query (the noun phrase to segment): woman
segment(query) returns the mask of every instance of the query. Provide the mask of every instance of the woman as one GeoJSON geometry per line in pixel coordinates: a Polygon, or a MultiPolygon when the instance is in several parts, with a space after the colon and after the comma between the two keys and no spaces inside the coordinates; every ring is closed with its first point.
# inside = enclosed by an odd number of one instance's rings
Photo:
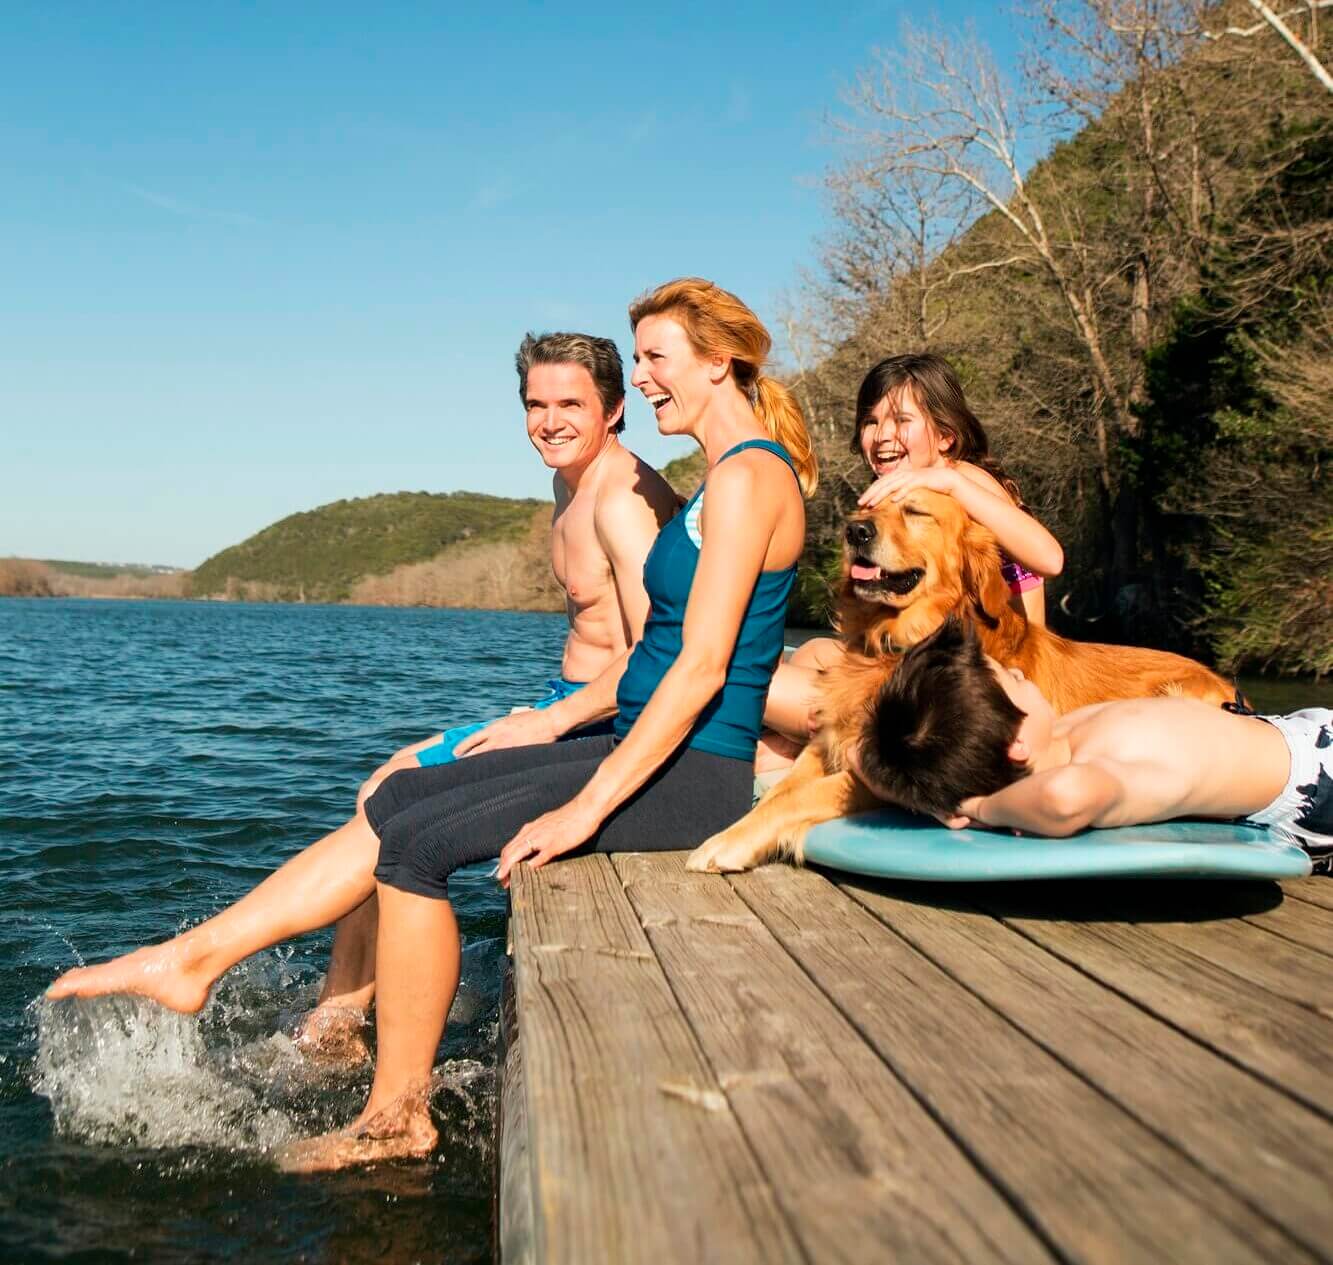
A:
{"type": "Polygon", "coordinates": [[[614,736],[498,751],[451,764],[400,772],[385,782],[354,820],[300,854],[234,906],[170,942],[60,977],[48,994],[53,997],[123,991],[145,994],[177,1010],[198,1010],[219,974],[261,947],[334,921],[376,892],[380,911],[377,962],[378,1059],[370,1098],[357,1120],[340,1133],[298,1144],[286,1158],[292,1167],[314,1169],[429,1152],[438,1138],[427,1108],[429,1074],[459,977],[460,942],[447,890],[448,875],[458,866],[497,856],[503,884],[519,862],[537,866],[577,848],[639,851],[689,849],[739,818],[750,807],[753,761],[768,684],[781,651],[784,613],[804,535],[804,501],[817,480],[814,456],[798,405],[784,387],[761,373],[772,340],[741,300],[705,280],[683,279],[660,287],[631,305],[637,364],[631,380],[653,406],[661,433],[693,436],[708,457],[706,482],[658,538],[644,569],[653,612],[618,687],[614,736]]]}

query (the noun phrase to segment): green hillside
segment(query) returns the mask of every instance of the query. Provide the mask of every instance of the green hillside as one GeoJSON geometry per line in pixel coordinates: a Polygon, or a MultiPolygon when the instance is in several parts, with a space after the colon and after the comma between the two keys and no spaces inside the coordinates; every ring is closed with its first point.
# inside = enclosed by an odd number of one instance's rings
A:
{"type": "Polygon", "coordinates": [[[679,495],[687,498],[692,495],[704,476],[706,464],[703,450],[697,448],[688,455],[672,460],[662,467],[661,474],[674,491],[679,495]]]}
{"type": "Polygon", "coordinates": [[[401,492],[340,501],[288,517],[206,560],[193,574],[194,596],[230,595],[238,583],[250,586],[277,600],[341,601],[347,598],[356,582],[365,576],[384,575],[402,565],[425,562],[450,546],[465,541],[488,543],[515,541],[526,535],[542,502],[534,499],[515,499],[465,492],[443,494],[401,492]]]}

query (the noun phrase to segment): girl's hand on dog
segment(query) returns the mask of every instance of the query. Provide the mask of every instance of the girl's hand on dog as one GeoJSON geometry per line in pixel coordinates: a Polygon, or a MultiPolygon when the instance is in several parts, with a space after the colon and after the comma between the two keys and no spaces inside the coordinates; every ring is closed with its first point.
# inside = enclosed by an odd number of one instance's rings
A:
{"type": "Polygon", "coordinates": [[[887,498],[895,502],[901,501],[914,488],[923,488],[950,495],[954,493],[962,476],[952,464],[941,463],[924,469],[901,468],[891,472],[874,481],[859,498],[858,505],[862,508],[872,508],[887,498]]]}

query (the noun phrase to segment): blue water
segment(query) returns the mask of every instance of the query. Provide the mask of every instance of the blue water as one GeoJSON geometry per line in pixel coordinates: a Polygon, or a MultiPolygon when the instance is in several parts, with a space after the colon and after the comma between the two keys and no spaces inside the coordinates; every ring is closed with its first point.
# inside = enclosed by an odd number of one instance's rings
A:
{"type": "Polygon", "coordinates": [[[321,934],[263,953],[224,977],[200,1018],[180,1018],[135,998],[49,1003],[34,1000],[60,970],[168,937],[232,902],[296,850],[347,818],[359,781],[393,750],[449,724],[487,718],[536,695],[557,669],[565,620],[537,614],[293,606],[10,599],[0,607],[0,1260],[95,1259],[318,1261],[485,1261],[491,1258],[495,1024],[504,935],[504,895],[479,867],[450,880],[465,941],[462,985],[440,1055],[433,1105],[444,1143],[434,1159],[312,1179],[280,1175],[267,1157],[274,1144],[349,1121],[364,1100],[369,1077],[314,1073],[293,1052],[290,1035],[316,995],[329,940],[321,934]]]}

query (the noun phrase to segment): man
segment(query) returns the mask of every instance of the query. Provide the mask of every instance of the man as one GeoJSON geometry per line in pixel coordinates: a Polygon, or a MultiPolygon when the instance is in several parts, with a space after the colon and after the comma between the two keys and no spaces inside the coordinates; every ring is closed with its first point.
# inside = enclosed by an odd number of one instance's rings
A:
{"type": "MultiPolygon", "coordinates": [[[[641,635],[650,605],[643,584],[643,564],[659,530],[675,513],[679,500],[660,474],[620,444],[624,409],[623,365],[613,341],[577,333],[553,333],[524,339],[515,358],[529,441],[553,473],[555,508],[551,540],[553,571],[565,592],[569,623],[560,676],[532,707],[492,721],[454,728],[396,752],[360,789],[358,810],[386,777],[401,769],[441,763],[485,751],[558,740],[614,707],[616,689],[631,649],[641,635]]],[[[373,992],[377,907],[373,897],[338,924],[328,972],[318,1005],[303,1026],[298,1043],[335,1058],[360,1058],[368,1054],[361,1033],[373,992]]]]}

